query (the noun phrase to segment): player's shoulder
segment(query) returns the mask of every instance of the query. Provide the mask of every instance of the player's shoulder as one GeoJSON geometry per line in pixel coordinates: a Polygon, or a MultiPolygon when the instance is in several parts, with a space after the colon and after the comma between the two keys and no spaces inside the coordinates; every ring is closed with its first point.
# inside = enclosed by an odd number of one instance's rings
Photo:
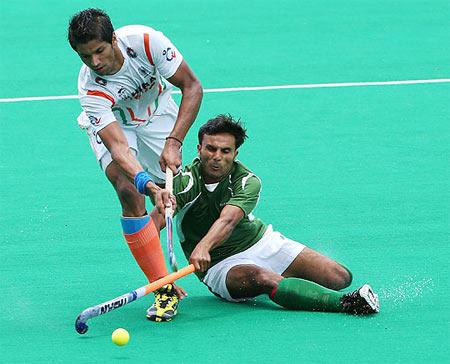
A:
{"type": "Polygon", "coordinates": [[[261,181],[259,177],[249,168],[239,161],[235,160],[231,175],[231,183],[240,185],[243,188],[249,183],[253,184],[256,187],[261,186],[261,181]]]}
{"type": "Polygon", "coordinates": [[[83,64],[80,69],[78,77],[78,87],[80,90],[84,90],[89,89],[95,86],[95,81],[94,77],[93,72],[89,67],[84,64],[83,64]]]}
{"type": "MultiPolygon", "coordinates": [[[[115,34],[119,42],[124,48],[129,54],[129,50],[138,49],[143,48],[144,44],[144,34],[151,32],[153,29],[149,27],[142,25],[128,25],[119,28],[115,30],[115,34]]],[[[132,54],[128,55],[132,56],[132,54]]]]}
{"type": "Polygon", "coordinates": [[[195,182],[199,182],[200,178],[201,178],[200,167],[200,161],[198,157],[196,157],[191,163],[186,165],[183,169],[181,173],[181,176],[190,176],[195,182]]]}
{"type": "Polygon", "coordinates": [[[118,38],[123,41],[133,42],[142,39],[144,34],[148,34],[152,35],[159,32],[155,29],[149,26],[143,25],[128,25],[119,28],[115,30],[115,33],[118,38]]]}
{"type": "Polygon", "coordinates": [[[234,165],[232,171],[232,177],[240,177],[251,174],[251,175],[255,175],[253,171],[241,162],[238,160],[233,161],[234,165]]]}
{"type": "Polygon", "coordinates": [[[177,174],[174,179],[174,188],[175,194],[180,195],[186,195],[193,196],[197,195],[200,190],[201,177],[200,174],[200,162],[197,157],[193,162],[185,166],[182,171],[177,174]]]}

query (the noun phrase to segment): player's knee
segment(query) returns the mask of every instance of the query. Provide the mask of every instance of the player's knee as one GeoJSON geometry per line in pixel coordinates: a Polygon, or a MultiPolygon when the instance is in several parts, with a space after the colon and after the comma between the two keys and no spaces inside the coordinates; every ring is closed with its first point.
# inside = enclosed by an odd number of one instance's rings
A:
{"type": "Polygon", "coordinates": [[[143,197],[136,189],[132,184],[127,181],[129,183],[119,183],[114,186],[117,194],[121,203],[124,216],[141,216],[145,211],[145,201],[143,197]]]}
{"type": "Polygon", "coordinates": [[[277,274],[273,272],[263,269],[258,269],[253,272],[253,281],[256,286],[260,288],[261,292],[269,292],[274,289],[277,285],[281,277],[277,274]]]}
{"type": "Polygon", "coordinates": [[[336,290],[340,290],[347,287],[351,284],[352,280],[352,276],[349,270],[342,266],[338,264],[336,264],[332,269],[332,283],[333,287],[332,288],[336,290]]]}
{"type": "Polygon", "coordinates": [[[140,200],[141,197],[139,193],[134,186],[130,183],[120,183],[115,186],[115,187],[117,194],[122,202],[123,201],[124,201],[132,203],[134,201],[140,200]]]}
{"type": "Polygon", "coordinates": [[[253,268],[254,267],[236,267],[230,271],[227,278],[235,282],[239,282],[242,286],[250,286],[254,283],[255,279],[255,272],[253,268]]]}
{"type": "Polygon", "coordinates": [[[267,287],[273,285],[273,276],[272,278],[269,272],[256,266],[246,266],[239,269],[234,270],[232,275],[232,279],[237,282],[240,282],[242,286],[246,287],[261,288],[267,287]]]}

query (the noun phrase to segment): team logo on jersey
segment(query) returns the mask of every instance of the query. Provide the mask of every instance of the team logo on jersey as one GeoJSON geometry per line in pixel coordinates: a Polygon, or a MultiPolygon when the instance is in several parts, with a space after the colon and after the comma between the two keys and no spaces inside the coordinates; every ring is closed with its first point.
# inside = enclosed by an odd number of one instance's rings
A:
{"type": "Polygon", "coordinates": [[[96,118],[95,116],[91,115],[88,116],[90,122],[93,126],[97,126],[100,122],[101,118],[96,118]]]}
{"type": "Polygon", "coordinates": [[[95,82],[102,86],[106,86],[107,85],[107,81],[104,79],[100,77],[96,77],[95,82]]]}
{"type": "Polygon", "coordinates": [[[102,140],[100,138],[97,132],[94,131],[93,134],[95,138],[97,144],[102,144],[102,140]]]}
{"type": "Polygon", "coordinates": [[[136,58],[137,56],[137,54],[135,50],[129,47],[127,47],[127,55],[132,58],[136,58]]]}
{"type": "Polygon", "coordinates": [[[126,92],[126,88],[125,87],[121,87],[118,91],[118,94],[120,99],[124,99],[126,96],[125,97],[126,92]]]}
{"type": "Polygon", "coordinates": [[[167,61],[172,61],[172,59],[176,58],[176,54],[175,50],[173,50],[169,47],[161,53],[165,56],[167,61]]]}

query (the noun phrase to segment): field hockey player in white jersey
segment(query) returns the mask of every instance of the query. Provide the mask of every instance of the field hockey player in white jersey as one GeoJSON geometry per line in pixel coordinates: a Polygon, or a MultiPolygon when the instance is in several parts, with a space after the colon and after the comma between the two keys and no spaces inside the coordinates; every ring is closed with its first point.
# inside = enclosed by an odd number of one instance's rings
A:
{"type": "MultiPolygon", "coordinates": [[[[150,282],[168,274],[157,230],[145,207],[145,195],[150,196],[160,211],[172,202],[168,192],[159,188],[164,185],[166,167],[176,172],[181,165],[181,145],[198,112],[202,98],[201,84],[171,41],[160,32],[143,25],[126,26],[115,30],[108,15],[100,9],[86,9],[74,15],[69,22],[68,39],[71,46],[83,62],[78,79],[78,90],[82,111],[78,118],[79,126],[87,131],[91,147],[104,173],[115,189],[122,207],[121,223],[124,235],[132,255],[150,282]],[[171,97],[172,84],[183,92],[179,109],[171,97]]],[[[186,294],[180,287],[170,284],[155,293],[155,302],[147,311],[147,317],[154,321],[170,321],[177,312],[178,300],[186,294]]]]}

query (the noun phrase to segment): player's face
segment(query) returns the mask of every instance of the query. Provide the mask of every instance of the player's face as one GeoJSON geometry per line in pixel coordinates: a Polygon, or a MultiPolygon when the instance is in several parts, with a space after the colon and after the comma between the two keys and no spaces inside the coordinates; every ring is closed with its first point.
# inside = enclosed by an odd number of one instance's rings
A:
{"type": "Polygon", "coordinates": [[[203,177],[206,183],[217,183],[231,171],[234,161],[238,153],[235,146],[235,138],[232,134],[225,133],[213,135],[204,135],[201,144],[197,146],[200,159],[201,160],[203,177]]]}
{"type": "Polygon", "coordinates": [[[105,41],[97,40],[92,40],[84,44],[77,45],[77,52],[84,63],[97,74],[102,75],[108,75],[116,73],[119,70],[123,63],[123,57],[118,47],[115,37],[113,37],[113,43],[111,44],[105,41]]]}

